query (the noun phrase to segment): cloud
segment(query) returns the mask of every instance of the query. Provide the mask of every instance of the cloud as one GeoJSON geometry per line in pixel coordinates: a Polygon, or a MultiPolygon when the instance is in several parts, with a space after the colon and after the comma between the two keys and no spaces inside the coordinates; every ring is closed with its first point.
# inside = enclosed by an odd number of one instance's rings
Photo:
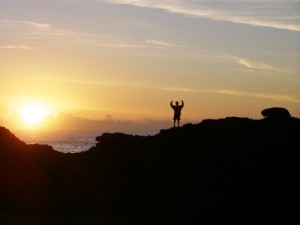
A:
{"type": "Polygon", "coordinates": [[[299,97],[286,95],[274,94],[261,93],[253,92],[248,92],[236,90],[226,89],[210,89],[212,90],[204,89],[194,89],[182,87],[165,87],[160,90],[176,92],[201,93],[216,94],[228,95],[241,96],[259,98],[274,100],[278,101],[291,102],[296,103],[300,103],[300,99],[299,97]]]}
{"type": "Polygon", "coordinates": [[[50,24],[34,22],[32,21],[15,20],[11,20],[1,19],[0,21],[0,25],[3,26],[8,26],[12,28],[16,27],[17,28],[21,26],[22,26],[23,29],[25,26],[30,27],[37,29],[43,30],[52,28],[50,24]]]}
{"type": "Polygon", "coordinates": [[[25,24],[35,27],[37,29],[49,29],[51,28],[50,24],[38,23],[33,22],[29,21],[24,21],[24,25],[25,24]]]}
{"type": "MultiPolygon", "coordinates": [[[[18,37],[26,37],[26,40],[39,40],[46,41],[54,43],[61,43],[67,46],[76,46],[86,48],[104,47],[113,48],[122,48],[126,49],[131,48],[150,48],[144,41],[139,41],[131,38],[100,34],[85,32],[81,32],[58,28],[48,24],[41,23],[29,21],[13,20],[0,20],[0,29],[6,31],[5,33],[18,37]]],[[[6,45],[8,46],[2,46],[2,48],[17,48],[17,47],[29,50],[34,48],[27,46],[6,45]]],[[[167,44],[172,45],[169,43],[165,43],[167,44]]]]}
{"type": "Polygon", "coordinates": [[[257,70],[261,71],[272,72],[287,73],[291,73],[291,71],[281,68],[268,64],[263,63],[254,61],[250,59],[243,58],[235,56],[222,55],[221,57],[232,61],[240,65],[241,65],[251,71],[257,70]]]}
{"type": "MultiPolygon", "coordinates": [[[[8,33],[17,37],[26,37],[26,40],[39,40],[46,41],[54,43],[61,43],[67,46],[74,46],[86,48],[97,48],[95,47],[104,48],[135,49],[145,48],[144,49],[156,47],[169,48],[180,47],[180,45],[169,42],[168,41],[152,39],[144,40],[127,37],[118,36],[114,35],[109,35],[85,32],[74,31],[65,29],[61,29],[56,27],[49,24],[42,23],[30,21],[12,20],[0,20],[0,28],[8,33]]],[[[32,50],[36,48],[24,45],[19,46],[15,45],[8,45],[0,47],[0,48],[15,49],[32,50]]]]}
{"type": "Polygon", "coordinates": [[[166,42],[162,40],[158,40],[150,39],[152,40],[147,40],[146,43],[148,44],[157,46],[162,47],[179,47],[181,46],[168,42],[166,42]]]}
{"type": "Polygon", "coordinates": [[[108,114],[102,119],[95,120],[93,119],[88,119],[80,117],[74,116],[72,114],[60,113],[54,118],[50,118],[49,124],[53,125],[52,129],[65,130],[99,130],[103,132],[116,132],[116,131],[120,132],[133,133],[138,132],[147,134],[156,133],[163,128],[167,128],[173,123],[169,120],[165,119],[166,120],[161,120],[145,118],[142,120],[120,120],[114,119],[112,115],[108,114]]]}
{"type": "Polygon", "coordinates": [[[139,48],[144,47],[144,46],[132,43],[126,43],[118,42],[116,43],[108,41],[104,41],[106,42],[102,42],[96,45],[100,47],[115,48],[125,48],[123,49],[130,48],[139,48]]]}
{"type": "Polygon", "coordinates": [[[282,101],[287,102],[300,103],[300,99],[299,97],[284,95],[272,94],[260,93],[246,92],[234,90],[216,90],[215,92],[219,94],[233,95],[240,96],[252,97],[259,98],[272,99],[270,100],[282,101]]]}
{"type": "MultiPolygon", "coordinates": [[[[38,128],[44,130],[53,130],[57,131],[76,130],[94,131],[105,132],[122,132],[136,134],[136,133],[141,134],[149,135],[150,134],[158,133],[161,129],[168,128],[172,125],[172,121],[169,119],[158,119],[146,118],[139,120],[122,120],[114,119],[112,115],[108,114],[102,119],[90,119],[73,115],[73,114],[61,112],[54,116],[50,115],[46,117],[43,124],[38,128]]],[[[20,130],[20,118],[18,113],[14,112],[13,114],[5,118],[0,116],[0,121],[2,126],[9,127],[15,130],[20,130]]],[[[185,120],[188,122],[190,120],[185,120]]]]}
{"type": "Polygon", "coordinates": [[[0,49],[12,49],[27,50],[34,50],[37,48],[33,47],[32,47],[24,45],[3,45],[5,46],[0,46],[0,49]]]}
{"type": "Polygon", "coordinates": [[[240,59],[239,58],[238,63],[248,68],[253,69],[271,70],[275,69],[271,66],[266,64],[257,63],[252,61],[248,59],[240,59]]]}
{"type": "Polygon", "coordinates": [[[113,39],[108,39],[105,41],[99,44],[98,46],[104,47],[123,48],[143,48],[158,47],[171,48],[175,47],[179,47],[181,46],[170,42],[167,42],[162,40],[158,40],[150,39],[146,40],[146,44],[142,42],[138,41],[122,39],[115,37],[113,41],[113,39]]]}
{"type": "Polygon", "coordinates": [[[171,13],[181,14],[187,16],[205,18],[218,21],[223,21],[258,26],[262,26],[296,31],[300,31],[300,18],[298,9],[299,9],[298,1],[292,0],[248,0],[244,1],[238,0],[225,0],[221,1],[217,0],[204,0],[200,1],[188,0],[170,0],[166,1],[150,0],[106,0],[106,2],[117,4],[126,4],[139,7],[161,9],[171,13]]]}
{"type": "Polygon", "coordinates": [[[194,93],[213,93],[213,91],[211,90],[205,90],[195,89],[184,87],[172,87],[168,86],[170,87],[163,87],[160,89],[164,91],[179,92],[194,93]]]}

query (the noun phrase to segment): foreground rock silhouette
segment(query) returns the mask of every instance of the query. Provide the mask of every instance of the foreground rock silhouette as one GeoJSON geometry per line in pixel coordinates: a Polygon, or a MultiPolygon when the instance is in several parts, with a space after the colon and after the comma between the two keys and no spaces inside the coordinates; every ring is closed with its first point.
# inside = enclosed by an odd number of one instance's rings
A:
{"type": "Polygon", "coordinates": [[[270,119],[254,120],[246,118],[229,117],[215,120],[205,120],[198,124],[187,124],[181,127],[164,130],[153,136],[137,136],[120,133],[105,133],[97,138],[98,144],[86,152],[75,154],[65,154],[57,152],[47,145],[28,145],[21,141],[6,129],[0,126],[0,220],[5,224],[214,224],[218,223],[251,224],[268,224],[273,223],[292,224],[293,218],[298,212],[296,206],[300,199],[299,186],[299,155],[300,119],[290,117],[275,121],[270,119]]]}

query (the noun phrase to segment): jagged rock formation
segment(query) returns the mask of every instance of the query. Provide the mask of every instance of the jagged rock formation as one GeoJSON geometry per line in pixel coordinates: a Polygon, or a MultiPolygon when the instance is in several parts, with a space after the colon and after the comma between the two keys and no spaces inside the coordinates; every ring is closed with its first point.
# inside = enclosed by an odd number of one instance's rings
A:
{"type": "Polygon", "coordinates": [[[86,152],[75,154],[64,154],[53,151],[49,146],[27,145],[18,139],[6,129],[0,127],[0,220],[3,215],[28,215],[48,223],[93,224],[108,221],[117,224],[204,224],[227,223],[250,224],[280,222],[288,223],[298,211],[292,206],[299,202],[299,153],[300,119],[291,117],[279,123],[275,121],[255,120],[244,118],[229,117],[217,120],[205,120],[198,124],[187,124],[182,127],[163,130],[155,136],[137,136],[118,133],[107,133],[97,137],[98,144],[86,152]]]}

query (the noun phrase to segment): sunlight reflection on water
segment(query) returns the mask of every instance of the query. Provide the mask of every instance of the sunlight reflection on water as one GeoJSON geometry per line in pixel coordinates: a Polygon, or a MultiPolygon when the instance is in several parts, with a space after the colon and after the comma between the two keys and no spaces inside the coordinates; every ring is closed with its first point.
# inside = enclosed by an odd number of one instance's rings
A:
{"type": "MultiPolygon", "coordinates": [[[[96,145],[97,141],[95,140],[97,136],[101,136],[103,132],[99,131],[28,131],[22,130],[24,131],[12,131],[16,136],[23,141],[28,144],[46,144],[52,146],[54,150],[65,153],[77,153],[89,150],[92,147],[96,145]]],[[[134,134],[141,135],[153,135],[153,132],[137,132],[134,134]]]]}
{"type": "Polygon", "coordinates": [[[51,146],[56,150],[65,153],[76,153],[89,150],[91,147],[96,145],[96,137],[101,135],[101,131],[14,131],[15,135],[24,142],[28,144],[36,144],[34,143],[43,144],[47,144],[51,146]]]}

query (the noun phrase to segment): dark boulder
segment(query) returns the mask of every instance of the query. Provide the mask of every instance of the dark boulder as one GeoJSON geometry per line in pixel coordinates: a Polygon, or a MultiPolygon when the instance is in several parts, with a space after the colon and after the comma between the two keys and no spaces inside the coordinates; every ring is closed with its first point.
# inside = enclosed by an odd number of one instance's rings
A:
{"type": "Polygon", "coordinates": [[[261,113],[265,118],[272,119],[280,120],[283,119],[287,119],[291,117],[291,116],[288,110],[284,108],[278,107],[274,107],[272,108],[264,109],[261,113]]]}

